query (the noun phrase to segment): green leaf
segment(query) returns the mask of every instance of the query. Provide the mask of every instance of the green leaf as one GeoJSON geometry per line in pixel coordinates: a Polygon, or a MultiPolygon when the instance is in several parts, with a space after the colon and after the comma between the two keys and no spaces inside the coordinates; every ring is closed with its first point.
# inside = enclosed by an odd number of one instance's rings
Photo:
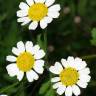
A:
{"type": "Polygon", "coordinates": [[[48,82],[43,83],[39,91],[39,95],[43,95],[44,96],[44,95],[48,90],[50,87],[50,81],[46,81],[48,82]]]}
{"type": "Polygon", "coordinates": [[[6,38],[4,40],[5,48],[7,48],[7,50],[5,50],[5,55],[7,53],[8,54],[11,50],[14,45],[20,40],[21,40],[22,37],[20,35],[20,31],[19,33],[18,27],[16,21],[13,21],[11,25],[11,26],[6,34],[6,38]]]}
{"type": "Polygon", "coordinates": [[[89,87],[90,87],[93,86],[91,87],[96,86],[96,81],[93,81],[93,80],[89,83],[89,87]]]}
{"type": "Polygon", "coordinates": [[[92,32],[91,30],[92,36],[92,37],[96,39],[96,28],[93,28],[92,32]]]}
{"type": "Polygon", "coordinates": [[[4,15],[0,15],[0,22],[1,22],[7,18],[7,14],[2,14],[4,15]]]}
{"type": "Polygon", "coordinates": [[[0,89],[0,93],[3,93],[9,90],[14,88],[15,86],[19,84],[19,82],[17,82],[13,84],[0,89]]]}
{"type": "Polygon", "coordinates": [[[39,91],[39,96],[55,96],[55,93],[52,87],[50,80],[46,82],[42,84],[42,85],[39,91]]]}
{"type": "Polygon", "coordinates": [[[91,44],[95,46],[96,46],[96,28],[93,28],[92,32],[91,30],[92,37],[91,44]]]}
{"type": "Polygon", "coordinates": [[[44,43],[41,39],[41,34],[37,36],[37,41],[41,48],[44,49],[44,44],[42,43],[44,43]]]}
{"type": "Polygon", "coordinates": [[[55,95],[54,91],[51,87],[47,92],[45,96],[55,96],[55,95]]]}

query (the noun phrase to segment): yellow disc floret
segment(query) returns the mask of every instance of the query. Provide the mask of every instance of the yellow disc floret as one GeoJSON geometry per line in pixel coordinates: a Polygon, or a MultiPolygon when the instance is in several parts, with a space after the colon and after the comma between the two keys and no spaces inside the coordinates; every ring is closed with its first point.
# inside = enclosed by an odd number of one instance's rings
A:
{"type": "Polygon", "coordinates": [[[17,63],[16,61],[17,65],[17,66],[19,69],[20,70],[24,72],[26,72],[30,70],[31,70],[31,69],[34,65],[35,60],[32,54],[28,52],[24,52],[20,54],[17,58],[17,63]]]}
{"type": "Polygon", "coordinates": [[[79,75],[76,69],[69,67],[71,68],[67,68],[63,70],[60,74],[60,78],[62,83],[63,84],[67,86],[71,86],[75,84],[76,84],[77,80],[78,82],[79,75]]]}
{"type": "Polygon", "coordinates": [[[44,18],[47,14],[48,13],[48,9],[46,5],[42,3],[35,3],[37,4],[33,4],[29,9],[28,12],[28,16],[31,20],[35,21],[39,21],[44,18]]]}

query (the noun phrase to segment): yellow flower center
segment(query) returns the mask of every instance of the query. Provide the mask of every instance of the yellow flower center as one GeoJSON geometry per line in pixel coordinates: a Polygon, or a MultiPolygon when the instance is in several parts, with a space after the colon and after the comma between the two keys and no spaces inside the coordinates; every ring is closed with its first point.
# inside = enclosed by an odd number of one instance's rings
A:
{"type": "Polygon", "coordinates": [[[30,70],[31,70],[31,69],[34,65],[35,60],[31,53],[27,52],[24,52],[20,54],[17,58],[17,63],[16,61],[17,65],[17,66],[19,69],[20,70],[24,72],[26,72],[30,70]]]}
{"type": "Polygon", "coordinates": [[[48,13],[48,9],[46,5],[42,3],[37,3],[35,4],[34,4],[29,8],[28,13],[29,18],[34,21],[39,21],[44,18],[47,14],[48,13]]]}
{"type": "Polygon", "coordinates": [[[62,83],[63,84],[67,86],[71,86],[75,84],[76,84],[77,80],[78,82],[79,75],[76,69],[69,67],[71,68],[67,68],[63,70],[60,74],[60,78],[62,83]]]}

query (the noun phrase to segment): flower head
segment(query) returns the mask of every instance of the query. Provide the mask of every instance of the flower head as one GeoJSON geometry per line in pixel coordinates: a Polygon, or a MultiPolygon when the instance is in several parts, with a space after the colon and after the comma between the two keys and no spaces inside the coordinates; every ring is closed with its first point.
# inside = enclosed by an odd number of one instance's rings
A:
{"type": "Polygon", "coordinates": [[[37,45],[33,46],[33,43],[31,41],[27,41],[25,45],[23,45],[25,44],[21,41],[17,43],[17,48],[13,47],[12,50],[12,51],[15,56],[10,55],[8,56],[7,56],[6,60],[12,62],[12,64],[7,65],[6,69],[7,69],[9,75],[12,76],[17,76],[17,78],[20,82],[21,81],[24,75],[25,72],[27,77],[27,78],[29,82],[33,82],[31,81],[36,80],[39,78],[38,74],[42,74],[44,69],[43,68],[44,64],[44,60],[40,59],[42,58],[46,55],[45,54],[43,50],[41,49],[40,49],[39,45],[37,45]]]}
{"type": "Polygon", "coordinates": [[[74,58],[69,56],[67,60],[63,59],[61,59],[61,63],[57,62],[56,61],[55,65],[50,67],[49,70],[53,73],[57,75],[56,77],[52,78],[51,82],[54,82],[55,84],[53,86],[54,89],[57,89],[57,93],[60,95],[62,95],[65,91],[65,96],[72,96],[72,93],[77,96],[80,95],[81,92],[79,87],[84,88],[86,88],[88,84],[88,82],[89,82],[91,78],[89,74],[90,74],[90,71],[88,67],[87,66],[86,62],[81,59],[77,57],[78,58],[74,58]]]}
{"type": "Polygon", "coordinates": [[[40,26],[42,29],[46,28],[48,24],[52,22],[53,18],[58,18],[60,9],[60,5],[58,4],[53,5],[53,2],[54,4],[55,0],[26,0],[26,3],[22,2],[21,2],[19,6],[20,10],[18,11],[17,12],[17,16],[19,17],[17,21],[19,22],[23,22],[22,23],[21,25],[25,25],[29,23],[30,23],[29,28],[29,30],[35,30],[37,27],[39,22],[40,22],[40,26]]]}

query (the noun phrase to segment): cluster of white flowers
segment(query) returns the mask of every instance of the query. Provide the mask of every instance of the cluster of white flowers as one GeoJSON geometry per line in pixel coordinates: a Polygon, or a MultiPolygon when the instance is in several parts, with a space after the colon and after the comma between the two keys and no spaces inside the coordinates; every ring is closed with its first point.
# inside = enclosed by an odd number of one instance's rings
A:
{"type": "MultiPolygon", "coordinates": [[[[78,58],[71,57],[69,56],[67,60],[65,59],[61,59],[61,63],[57,62],[56,61],[55,65],[50,67],[49,70],[51,72],[54,74],[56,74],[56,77],[52,78],[51,82],[55,83],[53,85],[54,90],[55,89],[57,89],[57,93],[60,95],[62,95],[65,91],[65,96],[72,96],[72,91],[76,96],[80,95],[81,92],[79,87],[84,88],[86,88],[91,78],[89,74],[90,74],[90,70],[87,66],[87,63],[81,59],[77,57],[78,58]]],[[[38,80],[39,76],[39,74],[43,74],[44,68],[43,69],[44,64],[44,60],[42,59],[45,55],[45,52],[41,49],[40,49],[39,45],[37,45],[33,46],[33,43],[31,41],[27,41],[25,44],[21,41],[17,43],[17,48],[15,47],[12,48],[12,51],[15,56],[10,55],[8,56],[7,56],[6,60],[12,62],[12,64],[7,65],[6,69],[7,69],[9,75],[12,77],[16,75],[18,80],[21,81],[23,78],[25,72],[26,74],[26,76],[29,82],[33,82],[34,80],[38,80]]]]}
{"type": "MultiPolygon", "coordinates": [[[[81,92],[79,87],[84,88],[86,88],[91,78],[90,74],[90,70],[87,66],[87,63],[81,59],[77,57],[76,58],[72,57],[69,56],[67,60],[65,59],[61,59],[61,63],[57,62],[56,62],[54,66],[50,66],[49,71],[56,75],[55,77],[51,79],[51,82],[55,84],[53,84],[53,89],[56,89],[58,94],[61,95],[65,92],[65,96],[72,96],[72,93],[76,96],[80,95],[81,92]]],[[[46,55],[44,51],[42,49],[41,50],[39,45],[33,45],[33,42],[29,41],[28,41],[24,43],[21,41],[20,40],[17,44],[17,47],[13,47],[12,50],[13,55],[8,55],[6,58],[7,61],[12,63],[8,65],[7,66],[6,68],[8,73],[11,77],[16,76],[18,77],[16,78],[20,81],[23,79],[24,75],[25,73],[28,81],[28,82],[32,82],[39,79],[39,75],[44,73],[44,62],[45,62],[42,58],[46,55]]],[[[38,24],[39,23],[40,23],[40,27],[43,29],[47,27],[48,24],[52,22],[53,18],[58,18],[60,14],[59,12],[60,10],[61,9],[59,4],[54,4],[55,0],[26,0],[26,3],[22,2],[21,2],[19,6],[20,10],[18,11],[17,12],[17,16],[19,17],[17,21],[23,23],[20,25],[24,25],[30,23],[29,28],[29,30],[34,30],[37,28],[38,24]]],[[[6,95],[0,95],[1,96],[8,96],[6,95]]]]}

